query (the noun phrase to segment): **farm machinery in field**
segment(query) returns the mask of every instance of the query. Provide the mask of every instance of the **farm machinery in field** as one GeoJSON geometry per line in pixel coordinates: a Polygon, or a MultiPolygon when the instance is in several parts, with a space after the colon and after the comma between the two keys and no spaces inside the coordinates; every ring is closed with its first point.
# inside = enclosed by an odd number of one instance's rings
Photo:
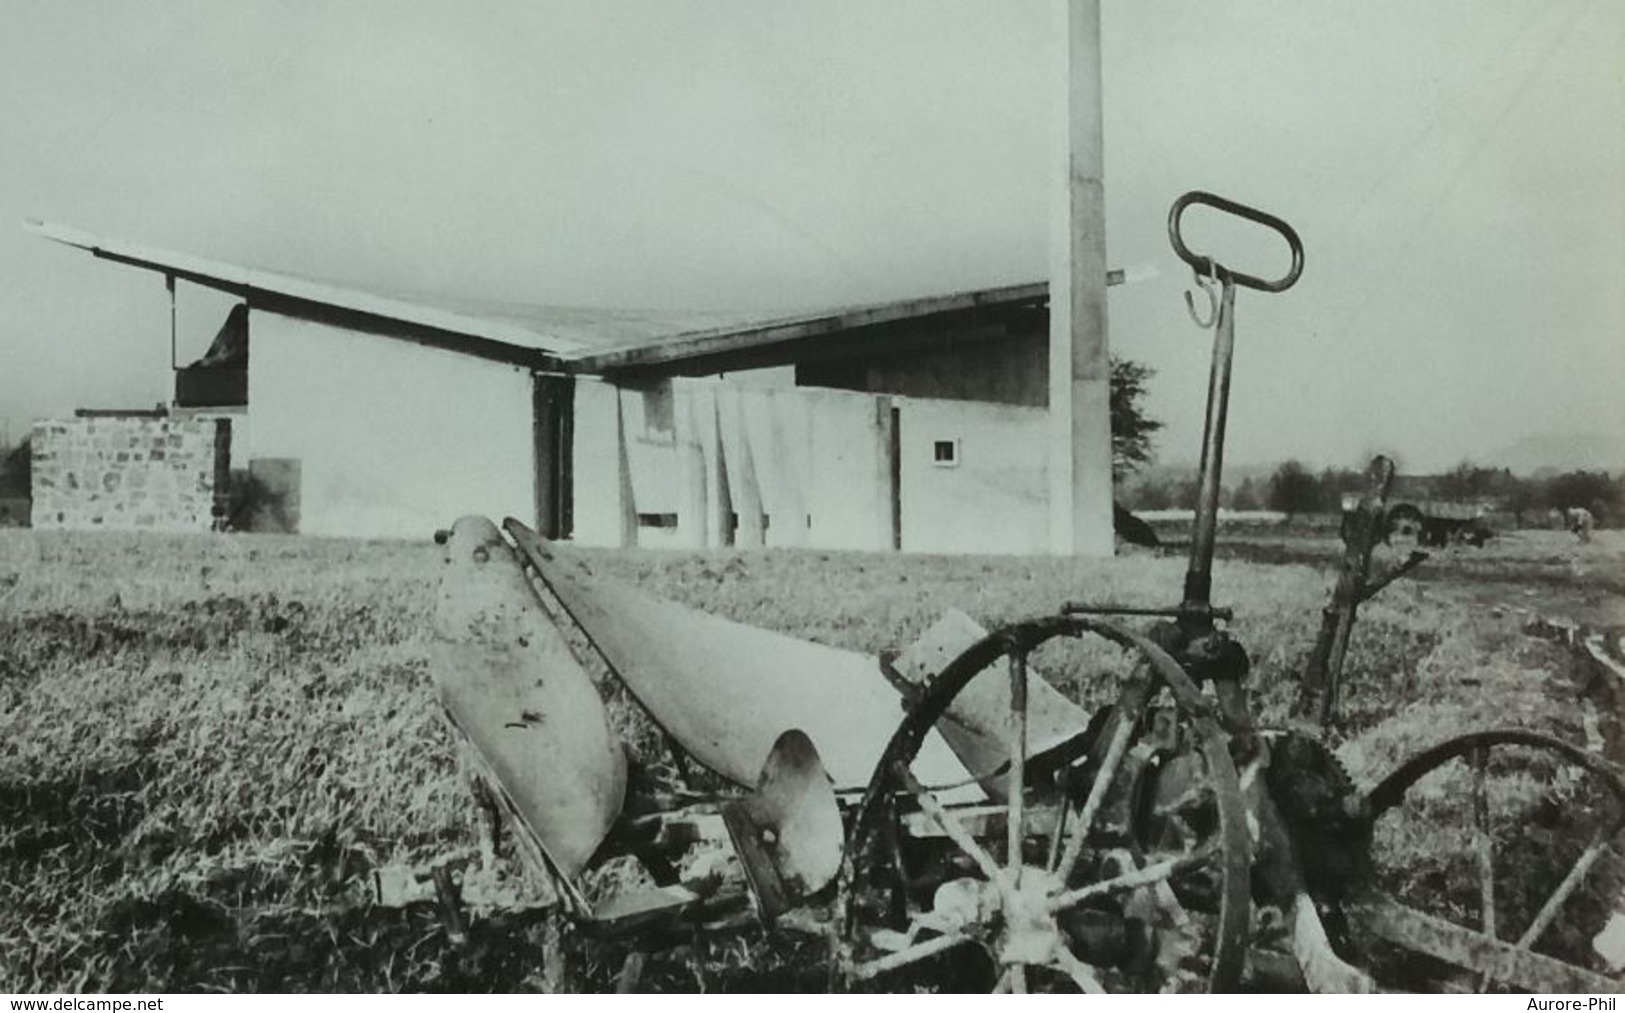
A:
{"type": "MultiPolygon", "coordinates": [[[[1368,790],[1357,787],[1307,719],[1294,728],[1261,728],[1248,705],[1248,656],[1210,596],[1237,287],[1282,293],[1298,279],[1304,258],[1297,234],[1282,220],[1207,193],[1189,193],[1172,206],[1169,237],[1213,301],[1214,346],[1198,508],[1182,600],[1162,609],[1079,602],[989,631],[952,612],[899,652],[869,657],[740,624],[663,600],[595,573],[590,559],[513,521],[463,518],[445,533],[432,665],[441,701],[495,825],[509,830],[531,879],[524,901],[583,936],[634,940],[620,984],[634,988],[643,954],[703,932],[756,927],[817,937],[832,988],[981,987],[997,990],[1492,989],[1607,993],[1623,986],[1612,933],[1623,933],[1625,778],[1609,761],[1561,739],[1521,729],[1491,729],[1452,737],[1405,760],[1368,790]],[[1291,249],[1291,270],[1276,281],[1241,273],[1185,247],[1180,220],[1198,204],[1275,230],[1291,249]],[[684,770],[692,760],[716,790],[649,786],[629,757],[594,674],[604,670],[653,719],[684,770]],[[1068,650],[1121,651],[1122,676],[1112,703],[1090,711],[1062,692],[1068,650]]],[[[1304,715],[1326,714],[1357,605],[1394,576],[1369,575],[1387,466],[1379,462],[1305,686],[1304,715]]],[[[436,868],[432,881],[454,924],[482,906],[475,873],[436,868]]],[[[552,930],[543,961],[555,986],[568,977],[552,930]]]]}
{"type": "MultiPolygon", "coordinates": [[[[1391,544],[1413,543],[1421,547],[1444,548],[1454,545],[1484,546],[1496,533],[1485,518],[1489,511],[1484,504],[1412,497],[1396,498],[1390,496],[1385,504],[1383,539],[1391,544]]],[[[1360,496],[1346,494],[1343,498],[1343,515],[1346,535],[1359,505],[1360,496]]]]}

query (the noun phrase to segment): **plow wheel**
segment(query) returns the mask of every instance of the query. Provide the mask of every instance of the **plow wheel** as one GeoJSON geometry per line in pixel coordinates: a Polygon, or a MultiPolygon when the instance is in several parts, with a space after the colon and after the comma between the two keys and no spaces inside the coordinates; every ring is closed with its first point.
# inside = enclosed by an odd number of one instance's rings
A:
{"type": "Polygon", "coordinates": [[[1347,902],[1352,944],[1363,951],[1363,961],[1381,984],[1416,991],[1615,992],[1625,985],[1618,968],[1625,957],[1609,939],[1625,931],[1625,782],[1618,768],[1596,755],[1553,737],[1521,730],[1490,730],[1450,739],[1415,756],[1383,780],[1367,798],[1373,819],[1372,890],[1347,902]]]}
{"type": "Polygon", "coordinates": [[[1007,626],[972,645],[940,671],[904,718],[874,772],[851,830],[837,895],[835,967],[844,985],[894,986],[956,974],[958,990],[971,989],[967,967],[995,991],[1078,990],[1085,991],[1232,990],[1240,976],[1248,939],[1250,843],[1236,769],[1207,701],[1173,658],[1145,637],[1095,619],[1058,615],[1007,626]],[[1137,654],[1138,665],[1115,707],[1062,743],[1029,742],[1028,656],[1051,639],[1099,635],[1137,654]],[[927,786],[910,767],[928,731],[941,720],[954,722],[954,699],[978,677],[1008,681],[1008,718],[1001,735],[986,740],[1001,745],[1006,759],[974,773],[993,802],[954,801],[971,785],[927,786]]]}

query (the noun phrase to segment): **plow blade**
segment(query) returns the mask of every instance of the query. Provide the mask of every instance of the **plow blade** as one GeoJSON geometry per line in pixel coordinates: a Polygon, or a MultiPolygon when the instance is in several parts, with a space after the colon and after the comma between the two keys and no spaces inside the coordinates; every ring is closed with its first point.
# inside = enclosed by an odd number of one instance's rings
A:
{"type": "Polygon", "coordinates": [[[558,629],[541,609],[517,559],[492,523],[482,517],[465,517],[455,524],[445,543],[446,567],[439,586],[431,654],[432,674],[444,711],[512,821],[532,860],[541,859],[568,880],[581,872],[620,812],[624,798],[627,762],[594,683],[572,654],[558,629]]]}
{"type": "Polygon", "coordinates": [[[1621,990],[1625,980],[1609,977],[1420,912],[1383,895],[1364,899],[1346,909],[1352,921],[1380,939],[1487,977],[1491,980],[1537,993],[1612,994],[1621,990]]]}
{"type": "Polygon", "coordinates": [[[828,776],[810,739],[798,729],[781,734],[764,765],[755,792],[745,799],[726,803],[721,811],[762,917],[773,919],[831,882],[838,873],[843,854],[844,832],[838,804],[828,776]]]}
{"type": "MultiPolygon", "coordinates": [[[[825,768],[839,790],[865,787],[903,714],[902,699],[883,677],[878,659],[737,623],[651,596],[597,575],[570,549],[544,540],[524,525],[509,518],[504,527],[540,577],[650,716],[696,760],[741,786],[752,787],[781,734],[799,728],[816,744],[825,768]]],[[[914,769],[927,784],[961,786],[943,795],[946,801],[978,800],[983,796],[941,736],[931,734],[914,769]]]]}

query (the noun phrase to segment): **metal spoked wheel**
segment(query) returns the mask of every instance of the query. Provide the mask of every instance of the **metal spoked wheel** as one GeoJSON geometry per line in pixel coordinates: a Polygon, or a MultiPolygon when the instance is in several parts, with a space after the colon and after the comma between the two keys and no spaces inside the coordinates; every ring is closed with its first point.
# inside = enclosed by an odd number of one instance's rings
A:
{"type": "Polygon", "coordinates": [[[1373,893],[1347,905],[1364,962],[1380,983],[1415,991],[1612,992],[1625,984],[1600,953],[1605,934],[1625,931],[1625,777],[1603,758],[1554,737],[1521,730],[1488,730],[1448,740],[1411,758],[1373,789],[1367,800],[1373,817],[1373,893]]]}
{"type": "Polygon", "coordinates": [[[838,892],[836,966],[846,985],[894,982],[948,953],[956,968],[977,964],[990,972],[995,992],[1057,988],[1086,991],[1229,990],[1239,981],[1248,936],[1250,843],[1236,768],[1207,701],[1171,656],[1143,636],[1094,619],[1058,616],[1018,623],[983,638],[942,669],[902,722],[878,764],[853,824],[838,892]],[[1137,654],[1137,669],[1107,717],[1084,734],[1052,749],[1029,741],[1028,656],[1047,641],[1084,634],[1101,636],[1137,654]],[[1009,679],[1005,762],[980,774],[994,804],[953,803],[942,786],[922,785],[911,768],[928,731],[945,716],[952,722],[954,700],[977,677],[1009,679]],[[916,886],[924,881],[939,884],[928,898],[916,886]],[[933,840],[940,845],[933,856],[922,847],[933,840]],[[894,886],[888,899],[875,887],[894,886]]]}

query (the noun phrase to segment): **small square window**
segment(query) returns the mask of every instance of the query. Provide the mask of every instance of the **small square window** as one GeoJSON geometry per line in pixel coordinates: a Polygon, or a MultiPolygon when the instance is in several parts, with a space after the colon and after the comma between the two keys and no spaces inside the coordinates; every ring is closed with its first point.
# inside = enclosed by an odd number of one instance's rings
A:
{"type": "Polygon", "coordinates": [[[956,439],[934,440],[933,449],[933,464],[938,467],[955,467],[959,464],[960,450],[960,441],[956,439]]]}

